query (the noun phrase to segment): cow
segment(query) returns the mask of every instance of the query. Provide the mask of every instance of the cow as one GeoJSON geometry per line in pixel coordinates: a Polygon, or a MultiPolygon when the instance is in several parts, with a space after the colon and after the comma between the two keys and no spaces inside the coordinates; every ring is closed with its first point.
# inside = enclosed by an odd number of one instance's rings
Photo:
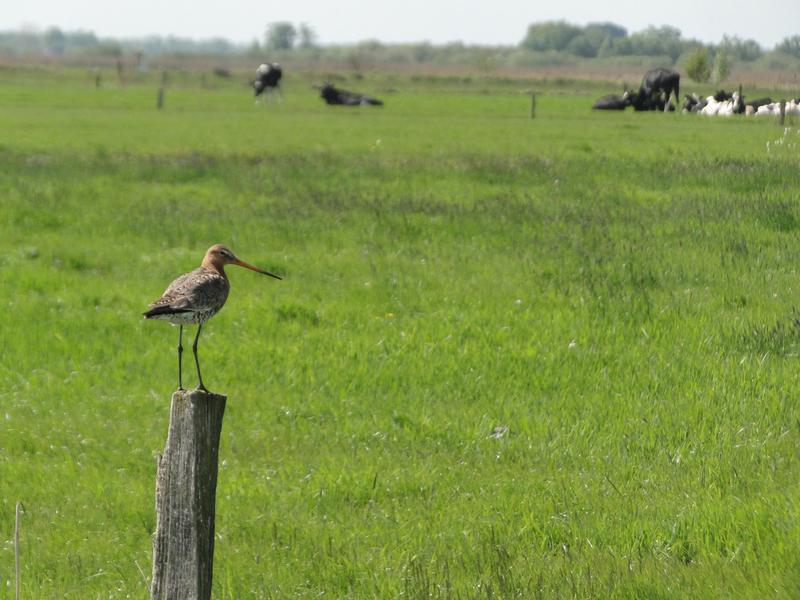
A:
{"type": "Polygon", "coordinates": [[[706,98],[701,98],[695,93],[685,95],[685,100],[682,107],[683,112],[691,112],[695,113],[700,111],[706,106],[707,102],[706,98]]]}
{"type": "Polygon", "coordinates": [[[721,102],[728,101],[733,99],[733,93],[728,92],[723,89],[716,91],[713,97],[717,102],[721,102]]]}
{"type": "Polygon", "coordinates": [[[766,105],[772,104],[773,100],[769,97],[763,97],[765,98],[760,98],[750,101],[745,101],[745,105],[752,107],[754,111],[757,111],[759,107],[766,105]]]}
{"type": "Polygon", "coordinates": [[[714,96],[710,96],[706,98],[705,105],[697,111],[700,115],[712,115],[728,116],[745,113],[745,105],[738,92],[732,92],[729,99],[717,100],[716,96],[725,97],[718,94],[714,96]]]}
{"type": "Polygon", "coordinates": [[[638,92],[627,92],[630,104],[637,111],[652,111],[673,112],[676,106],[663,94],[653,95],[649,95],[640,89],[638,92]]]}
{"type": "Polygon", "coordinates": [[[256,103],[258,103],[259,99],[263,100],[277,92],[279,101],[282,97],[280,86],[280,81],[282,77],[282,69],[278,63],[262,63],[256,70],[256,77],[252,82],[256,103]]]}
{"type": "Polygon", "coordinates": [[[320,97],[329,105],[340,105],[351,106],[368,105],[383,106],[383,101],[360,93],[350,92],[342,89],[338,89],[332,84],[326,83],[316,89],[320,89],[320,97]]]}
{"type": "MultiPolygon", "coordinates": [[[[640,105],[645,106],[662,105],[665,112],[671,104],[669,101],[673,92],[677,103],[679,100],[679,90],[680,74],[676,71],[665,68],[656,68],[647,72],[644,76],[639,89],[640,105]],[[663,101],[655,101],[663,95],[663,101]]],[[[650,110],[650,108],[646,108],[641,110],[650,110]]]]}
{"type": "Polygon", "coordinates": [[[614,94],[603,96],[594,103],[592,107],[593,110],[624,110],[626,107],[631,105],[630,92],[626,91],[623,95],[614,94]]]}

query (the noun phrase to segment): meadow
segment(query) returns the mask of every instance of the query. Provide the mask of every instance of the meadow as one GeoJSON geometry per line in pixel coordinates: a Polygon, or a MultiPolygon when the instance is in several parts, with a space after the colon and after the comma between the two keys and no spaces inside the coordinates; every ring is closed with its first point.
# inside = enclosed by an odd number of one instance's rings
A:
{"type": "MultiPolygon", "coordinates": [[[[284,276],[281,282],[231,267],[228,305],[204,329],[200,350],[206,386],[229,396],[220,451],[214,598],[460,598],[795,598],[800,596],[800,444],[798,303],[800,299],[800,131],[795,123],[671,114],[593,114],[588,106],[605,91],[595,84],[541,84],[535,120],[528,117],[527,83],[370,77],[341,83],[384,98],[383,109],[326,107],[306,79],[288,77],[283,104],[255,108],[247,88],[235,81],[204,88],[175,76],[157,112],[153,79],[95,89],[87,73],[5,69],[0,81],[0,600],[14,597],[14,505],[22,501],[22,598],[147,598],[154,526],[155,456],[164,449],[171,393],[176,387],[176,329],[140,316],[173,277],[197,266],[208,245],[225,242],[243,259],[284,276]]],[[[184,384],[197,383],[191,359],[184,361],[184,384]]]]}

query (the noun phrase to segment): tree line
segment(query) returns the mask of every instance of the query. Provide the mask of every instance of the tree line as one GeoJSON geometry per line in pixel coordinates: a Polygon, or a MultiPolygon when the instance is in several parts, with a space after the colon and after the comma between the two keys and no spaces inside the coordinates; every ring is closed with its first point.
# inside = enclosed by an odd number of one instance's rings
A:
{"type": "Polygon", "coordinates": [[[778,55],[800,59],[800,35],[788,36],[769,52],[755,40],[726,35],[718,44],[705,44],[697,40],[684,38],[680,30],[671,26],[651,27],[630,34],[623,26],[607,22],[579,26],[563,21],[549,21],[530,24],[523,38],[517,45],[483,46],[456,42],[438,45],[429,43],[387,44],[374,40],[346,45],[321,45],[314,29],[309,25],[282,21],[268,24],[262,39],[246,44],[237,44],[221,38],[198,40],[169,36],[151,36],[129,39],[101,38],[89,31],[64,31],[56,27],[41,31],[0,31],[0,55],[42,54],[55,55],[103,55],[118,56],[134,52],[155,55],[263,55],[267,53],[319,60],[351,62],[357,69],[359,63],[402,63],[471,64],[487,69],[497,66],[526,66],[567,64],[575,61],[621,59],[628,57],[657,57],[660,62],[704,64],[710,71],[729,68],[729,62],[753,62],[761,60],[767,55],[778,55]]]}

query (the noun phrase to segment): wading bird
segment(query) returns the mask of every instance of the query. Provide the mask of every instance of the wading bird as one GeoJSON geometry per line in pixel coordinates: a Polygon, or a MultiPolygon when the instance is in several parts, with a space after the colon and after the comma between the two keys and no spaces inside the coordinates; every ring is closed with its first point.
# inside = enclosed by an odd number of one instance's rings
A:
{"type": "Polygon", "coordinates": [[[223,267],[230,264],[240,266],[280,280],[279,276],[239,260],[230,249],[218,243],[207,250],[200,267],[175,279],[167,288],[160,298],[153,302],[143,314],[146,319],[164,320],[179,326],[178,362],[179,372],[179,390],[183,390],[182,381],[182,330],[184,325],[199,325],[193,344],[193,350],[199,383],[198,389],[208,392],[202,381],[197,351],[202,325],[212,317],[224,306],[231,286],[223,267]]]}

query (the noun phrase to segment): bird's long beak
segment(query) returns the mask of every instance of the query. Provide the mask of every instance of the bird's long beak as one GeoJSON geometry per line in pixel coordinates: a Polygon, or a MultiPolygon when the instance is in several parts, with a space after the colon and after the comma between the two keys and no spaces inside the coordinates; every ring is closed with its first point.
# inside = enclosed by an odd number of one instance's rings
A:
{"type": "Polygon", "coordinates": [[[270,276],[279,280],[283,278],[270,272],[263,270],[252,265],[237,259],[233,264],[243,267],[262,274],[270,276]]]}

